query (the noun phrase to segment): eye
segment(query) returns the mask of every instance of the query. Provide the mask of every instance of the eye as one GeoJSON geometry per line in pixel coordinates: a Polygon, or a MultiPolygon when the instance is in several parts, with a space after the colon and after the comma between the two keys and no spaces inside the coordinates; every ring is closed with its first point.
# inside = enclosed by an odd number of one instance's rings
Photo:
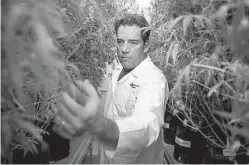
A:
{"type": "Polygon", "coordinates": [[[123,41],[121,40],[117,40],[118,45],[119,44],[123,43],[123,41]]]}
{"type": "Polygon", "coordinates": [[[131,41],[130,43],[133,45],[137,45],[139,43],[136,41],[131,41]]]}

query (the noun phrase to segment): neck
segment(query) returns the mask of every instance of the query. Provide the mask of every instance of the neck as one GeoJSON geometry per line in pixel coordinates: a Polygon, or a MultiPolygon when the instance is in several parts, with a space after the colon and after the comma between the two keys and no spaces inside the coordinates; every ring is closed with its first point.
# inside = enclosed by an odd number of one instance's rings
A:
{"type": "Polygon", "coordinates": [[[123,68],[119,76],[118,81],[121,79],[133,69],[125,69],[123,68]]]}
{"type": "MultiPolygon", "coordinates": [[[[118,81],[121,79],[127,74],[135,68],[129,69],[127,69],[123,68],[119,76],[118,81]]],[[[139,64],[149,56],[147,55],[145,55],[143,59],[139,64]]]]}
{"type": "Polygon", "coordinates": [[[123,68],[122,72],[126,75],[127,74],[134,69],[125,69],[123,68]]]}

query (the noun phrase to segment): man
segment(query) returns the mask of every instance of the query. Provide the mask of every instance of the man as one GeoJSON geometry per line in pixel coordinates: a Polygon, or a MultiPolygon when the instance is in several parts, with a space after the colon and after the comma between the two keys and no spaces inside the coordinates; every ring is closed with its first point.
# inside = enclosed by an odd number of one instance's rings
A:
{"type": "Polygon", "coordinates": [[[58,113],[57,120],[61,121],[63,125],[57,128],[57,132],[62,136],[70,138],[75,135],[80,134],[84,131],[88,131],[92,135],[96,136],[101,144],[101,163],[106,164],[118,163],[127,164],[134,163],[155,164],[159,164],[163,163],[163,144],[160,131],[164,121],[164,113],[168,92],[168,86],[164,74],[152,63],[150,58],[146,53],[150,32],[148,29],[148,23],[144,17],[139,15],[133,15],[129,14],[115,23],[115,27],[117,38],[117,51],[119,60],[122,65],[121,69],[116,70],[113,74],[106,96],[103,109],[99,105],[99,98],[94,88],[88,81],[82,82],[78,82],[78,88],[83,89],[83,95],[75,86],[71,86],[72,90],[69,94],[65,93],[62,94],[62,99],[58,113]],[[86,103],[82,102],[86,99],[86,103]]]}

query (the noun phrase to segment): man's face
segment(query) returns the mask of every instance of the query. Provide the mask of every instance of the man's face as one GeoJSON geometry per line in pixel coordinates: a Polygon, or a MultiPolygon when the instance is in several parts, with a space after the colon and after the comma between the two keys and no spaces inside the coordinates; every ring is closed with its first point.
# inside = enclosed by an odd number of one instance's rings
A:
{"type": "Polygon", "coordinates": [[[146,57],[146,56],[144,52],[144,47],[145,45],[141,36],[141,32],[140,27],[136,25],[131,25],[133,26],[120,26],[117,31],[117,51],[119,60],[125,70],[130,70],[134,68],[142,62],[146,57]]]}

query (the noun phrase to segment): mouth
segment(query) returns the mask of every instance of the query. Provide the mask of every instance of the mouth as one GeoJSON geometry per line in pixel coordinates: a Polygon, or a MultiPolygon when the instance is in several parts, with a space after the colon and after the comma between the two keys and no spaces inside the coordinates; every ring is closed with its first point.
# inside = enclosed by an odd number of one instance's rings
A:
{"type": "Polygon", "coordinates": [[[131,58],[125,57],[121,57],[119,58],[120,62],[128,62],[132,59],[131,58]]]}
{"type": "Polygon", "coordinates": [[[132,58],[126,57],[120,57],[121,60],[128,60],[132,58]]]}

